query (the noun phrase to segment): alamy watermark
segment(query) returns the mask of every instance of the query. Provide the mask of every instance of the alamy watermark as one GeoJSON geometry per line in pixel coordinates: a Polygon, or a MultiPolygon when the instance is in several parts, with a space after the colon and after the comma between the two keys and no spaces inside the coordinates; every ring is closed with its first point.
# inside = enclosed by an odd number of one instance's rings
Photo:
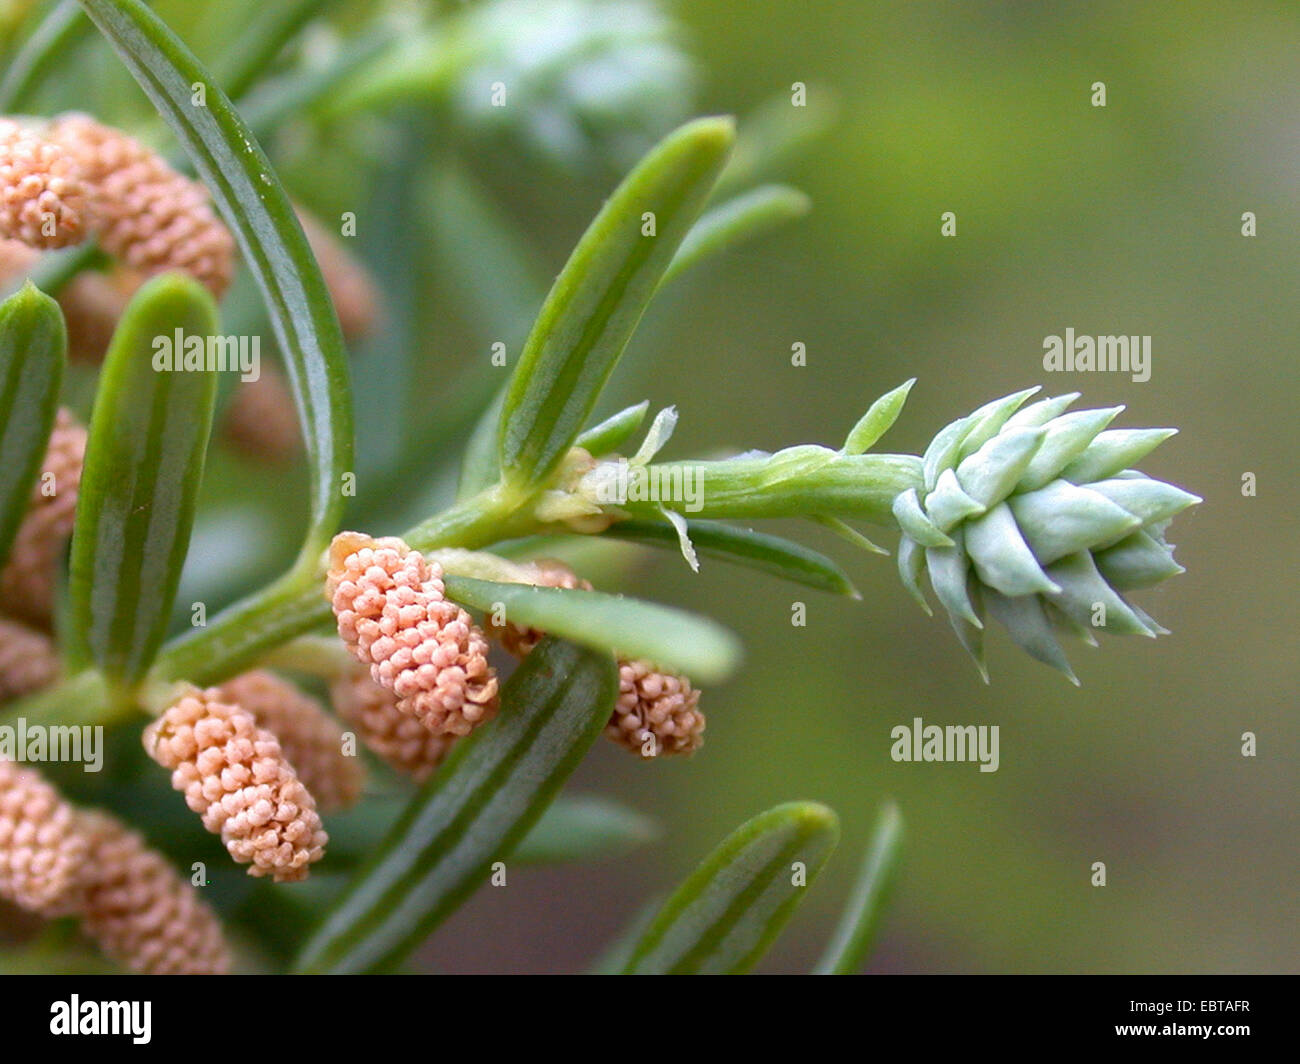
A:
{"type": "Polygon", "coordinates": [[[18,763],[66,762],[71,763],[82,762],[84,772],[98,772],[102,769],[104,749],[102,726],[59,726],[29,725],[24,717],[18,717],[14,723],[0,724],[0,760],[9,760],[18,763]]]}
{"type": "Polygon", "coordinates": [[[50,1007],[51,1016],[49,1030],[52,1035],[91,1036],[129,1036],[136,1045],[148,1044],[151,1039],[151,1001],[122,1000],[118,1001],[82,1000],[78,994],[72,994],[68,1000],[55,1000],[50,1007]]]}
{"type": "Polygon", "coordinates": [[[896,762],[979,762],[979,772],[997,772],[1000,762],[1000,727],[996,725],[926,725],[921,717],[915,717],[910,727],[903,723],[892,728],[891,758],[896,762]]]}
{"type": "Polygon", "coordinates": [[[595,501],[606,506],[621,506],[629,502],[640,503],[672,504],[673,508],[688,513],[699,513],[704,507],[704,471],[701,467],[685,464],[658,466],[643,465],[621,458],[615,461],[601,462],[598,476],[594,477],[593,494],[595,501]]]}
{"type": "Polygon", "coordinates": [[[1067,328],[1063,335],[1049,335],[1044,338],[1043,368],[1045,372],[1115,372],[1130,373],[1132,382],[1143,383],[1151,378],[1151,336],[1077,335],[1072,328],[1067,328]]]}
{"type": "Polygon", "coordinates": [[[171,335],[159,335],[154,338],[152,366],[156,372],[238,372],[242,382],[253,382],[260,378],[260,336],[211,336],[187,335],[179,328],[171,335]]]}

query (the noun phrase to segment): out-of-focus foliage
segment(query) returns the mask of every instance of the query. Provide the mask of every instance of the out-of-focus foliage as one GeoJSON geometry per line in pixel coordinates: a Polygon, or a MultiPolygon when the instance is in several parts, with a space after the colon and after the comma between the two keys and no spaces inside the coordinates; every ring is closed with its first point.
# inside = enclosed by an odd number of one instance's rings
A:
{"type": "Polygon", "coordinates": [[[481,51],[453,93],[454,106],[464,124],[490,132],[507,132],[515,141],[553,163],[577,173],[599,166],[622,171],[634,164],[656,137],[691,111],[698,77],[694,59],[681,47],[682,29],[657,3],[628,0],[613,4],[590,0],[562,0],[541,4],[527,0],[507,0],[471,7],[465,31],[481,42],[481,51]],[[481,90],[497,83],[507,88],[503,105],[495,106],[491,93],[481,90]]]}

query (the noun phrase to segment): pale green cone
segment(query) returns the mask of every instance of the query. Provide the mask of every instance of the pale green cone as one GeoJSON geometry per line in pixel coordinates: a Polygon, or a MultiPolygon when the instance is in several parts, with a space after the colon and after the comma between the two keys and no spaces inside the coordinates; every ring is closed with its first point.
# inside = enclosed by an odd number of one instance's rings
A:
{"type": "Polygon", "coordinates": [[[1001,624],[1025,651],[1077,681],[1055,636],[1062,629],[1095,644],[1094,631],[1152,636],[1167,632],[1120,592],[1149,587],[1182,571],[1163,535],[1171,518],[1201,499],[1130,468],[1176,430],[1107,428],[1123,407],[1066,413],[1077,393],[1023,405],[1036,388],[994,401],[938,432],[923,458],[923,488],[901,493],[892,508],[903,535],[897,560],[907,590],[924,603],[919,579],[923,569],[962,641],[985,676],[982,637],[986,612],[1001,624]]]}

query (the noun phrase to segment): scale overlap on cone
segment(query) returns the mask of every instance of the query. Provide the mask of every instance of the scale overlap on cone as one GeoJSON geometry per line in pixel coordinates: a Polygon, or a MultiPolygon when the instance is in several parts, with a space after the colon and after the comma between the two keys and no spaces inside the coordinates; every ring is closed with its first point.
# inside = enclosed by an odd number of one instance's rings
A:
{"type": "Polygon", "coordinates": [[[1077,681],[1055,636],[1060,629],[1093,641],[1092,630],[1153,636],[1166,631],[1121,593],[1154,585],[1181,571],[1164,534],[1173,516],[1201,499],[1131,468],[1176,430],[1107,428],[1123,407],[1066,412],[1078,393],[1026,403],[1036,388],[998,399],[941,430],[923,456],[923,486],[898,495],[892,509],[903,533],[898,559],[903,582],[928,611],[919,583],[923,570],[962,642],[987,680],[983,656],[984,619],[991,614],[1026,652],[1077,681]]]}

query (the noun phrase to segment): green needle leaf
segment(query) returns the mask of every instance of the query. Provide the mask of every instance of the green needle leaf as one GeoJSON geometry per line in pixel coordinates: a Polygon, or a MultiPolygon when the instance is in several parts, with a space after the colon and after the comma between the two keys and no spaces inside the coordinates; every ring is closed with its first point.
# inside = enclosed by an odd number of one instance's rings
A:
{"type": "Polygon", "coordinates": [[[804,216],[811,209],[811,199],[804,193],[791,187],[779,185],[765,185],[751,190],[706,211],[687,235],[664,275],[662,283],[667,284],[691,268],[745,240],[750,239],[781,224],[804,216]]]}
{"type": "Polygon", "coordinates": [[[636,946],[624,974],[743,974],[753,968],[785,925],[838,842],[838,819],[832,810],[818,803],[800,802],[777,806],[750,820],[733,832],[669,898],[636,946]]]}
{"type": "Polygon", "coordinates": [[[513,862],[532,864],[553,864],[595,860],[599,858],[621,855],[660,838],[660,828],[655,820],[611,799],[593,795],[559,797],[544,813],[513,853],[513,862]]]}
{"type": "Polygon", "coordinates": [[[859,531],[841,519],[830,515],[821,514],[809,516],[808,520],[820,525],[854,546],[869,553],[887,556],[889,552],[875,543],[859,531]]]}
{"type": "Polygon", "coordinates": [[[903,819],[896,805],[890,801],[881,810],[848,905],[823,956],[814,969],[814,974],[856,974],[861,970],[869,953],[885,902],[892,886],[903,836],[903,819]]]}
{"type": "Polygon", "coordinates": [[[163,640],[188,547],[216,397],[215,371],[155,370],[156,340],[173,340],[179,330],[187,340],[206,339],[217,332],[216,308],[207,290],[185,275],[171,274],[153,280],[139,290],[122,317],[107,354],[93,410],[72,541],[69,593],[69,644],[74,660],[94,662],[108,677],[128,685],[143,676],[163,640]]]}
{"type": "Polygon", "coordinates": [[[843,454],[854,455],[866,453],[892,426],[901,412],[907,397],[917,378],[912,378],[875,401],[850,432],[843,447],[843,454]]]}
{"type": "MultiPolygon", "coordinates": [[[[619,802],[597,795],[560,796],[554,800],[511,854],[511,864],[555,864],[591,861],[624,854],[658,839],[662,833],[657,821],[619,802]]],[[[370,856],[377,838],[383,837],[397,821],[406,802],[400,799],[375,797],[350,810],[333,814],[325,819],[330,838],[328,850],[332,868],[360,863],[370,856]]]]}
{"type": "Polygon", "coordinates": [[[651,151],[614,192],[582,238],[547,297],[512,376],[502,416],[500,444],[501,466],[510,480],[524,485],[542,482],[554,470],[591,415],[602,390],[681,243],[699,215],[735,138],[731,119],[709,118],[693,121],[673,132],[651,151]]]}
{"type": "Polygon", "coordinates": [[[637,432],[643,422],[649,407],[649,400],[626,408],[582,433],[575,443],[595,457],[600,457],[614,452],[637,432]]]}
{"type": "Polygon", "coordinates": [[[23,289],[0,304],[0,456],[0,567],[4,564],[26,511],[44,458],[55,418],[66,357],[66,334],[63,317],[57,303],[28,283],[23,289]]]}
{"type": "Polygon", "coordinates": [[[792,108],[790,94],[782,92],[769,98],[743,117],[735,150],[715,189],[715,196],[730,195],[759,181],[804,160],[815,143],[829,132],[833,125],[838,111],[838,103],[829,89],[818,85],[808,85],[806,107],[792,108]]]}
{"type": "MultiPolygon", "coordinates": [[[[715,521],[687,520],[688,534],[696,550],[700,553],[764,572],[815,589],[853,597],[860,597],[848,577],[835,561],[818,552],[783,538],[715,521]]],[[[608,537],[677,550],[679,545],[678,533],[670,524],[634,519],[615,523],[604,535],[608,537]]]]}
{"type": "Polygon", "coordinates": [[[513,624],[534,628],[579,644],[630,659],[647,659],[662,668],[679,671],[699,683],[719,683],[731,673],[741,657],[738,638],[714,622],[680,610],[640,600],[591,591],[546,588],[522,584],[500,583],[449,575],[444,578],[448,597],[469,607],[490,613],[500,608],[513,624]]]}
{"type": "Polygon", "coordinates": [[[482,412],[470,435],[462,458],[457,491],[457,501],[463,501],[490,487],[500,479],[499,458],[497,448],[497,429],[506,392],[502,388],[482,412]]]}
{"type": "Polygon", "coordinates": [[[301,566],[313,569],[339,522],[345,501],[341,490],[344,474],[352,471],[352,413],[344,344],[328,290],[287,195],[250,130],[216,82],[180,39],[139,0],[79,0],[180,140],[236,237],[263,294],[293,390],[312,471],[310,525],[300,557],[301,566]],[[194,85],[205,86],[206,106],[193,105],[194,85]]]}
{"type": "Polygon", "coordinates": [[[528,832],[605,727],[618,694],[617,672],[610,657],[548,638],[539,645],[504,686],[499,717],[456,746],[446,764],[426,784],[304,948],[296,969],[312,973],[361,973],[392,970],[489,877],[492,862],[505,858],[528,832]]]}

